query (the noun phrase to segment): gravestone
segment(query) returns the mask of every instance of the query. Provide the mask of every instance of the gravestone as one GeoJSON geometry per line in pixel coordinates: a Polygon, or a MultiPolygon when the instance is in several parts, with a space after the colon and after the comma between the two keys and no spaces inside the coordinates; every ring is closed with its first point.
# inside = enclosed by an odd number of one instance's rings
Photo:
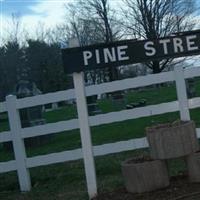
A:
{"type": "Polygon", "coordinates": [[[90,115],[100,114],[101,112],[101,111],[98,105],[97,100],[97,95],[92,95],[94,96],[88,96],[87,99],[88,113],[90,115]]]}
{"type": "MultiPolygon", "coordinates": [[[[26,127],[43,124],[45,123],[45,121],[42,116],[42,106],[37,106],[33,107],[22,109],[20,111],[21,124],[23,128],[26,127]]],[[[20,80],[16,86],[15,95],[16,93],[17,98],[23,98],[31,96],[33,96],[41,94],[41,92],[36,86],[34,82],[28,81],[22,80],[21,82],[20,80]]]]}
{"type": "MultiPolygon", "coordinates": [[[[42,115],[43,110],[41,105],[37,106],[27,108],[21,109],[20,108],[19,114],[20,112],[21,124],[22,128],[45,124],[45,120],[42,115]]],[[[20,80],[16,86],[15,91],[17,98],[23,98],[38,95],[43,93],[39,90],[34,82],[26,80],[20,80]]],[[[42,136],[31,138],[25,139],[25,144],[27,147],[38,146],[47,142],[52,137],[49,135],[45,135],[47,136],[42,136]]]]}
{"type": "Polygon", "coordinates": [[[125,106],[126,105],[126,101],[124,93],[120,91],[116,91],[118,92],[113,92],[111,95],[111,99],[113,107],[115,110],[119,110],[125,106]]]}
{"type": "Polygon", "coordinates": [[[186,80],[186,84],[187,94],[188,98],[191,98],[196,96],[195,80],[194,78],[193,78],[188,79],[186,80]]]}

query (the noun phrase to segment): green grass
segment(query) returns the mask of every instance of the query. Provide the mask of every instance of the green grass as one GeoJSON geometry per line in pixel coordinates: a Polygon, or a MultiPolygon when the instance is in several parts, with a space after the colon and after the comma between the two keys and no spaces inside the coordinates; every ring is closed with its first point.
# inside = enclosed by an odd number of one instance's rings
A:
{"type": "MultiPolygon", "coordinates": [[[[20,194],[18,187],[16,172],[7,173],[7,174],[0,175],[0,198],[4,200],[12,199],[27,200],[33,199],[36,200],[56,200],[62,199],[79,200],[84,200],[88,199],[84,173],[83,160],[47,166],[34,168],[30,170],[31,177],[32,181],[32,188],[31,192],[20,194]]],[[[111,155],[100,157],[95,158],[98,188],[99,192],[108,192],[114,189],[119,187],[123,187],[123,179],[121,173],[121,162],[128,158],[143,154],[148,154],[148,150],[135,150],[137,151],[132,151],[120,153],[115,155],[111,155]]],[[[182,160],[176,160],[169,163],[170,171],[171,175],[175,175],[180,173],[183,169],[182,160]]]]}
{"type": "MultiPolygon", "coordinates": [[[[136,138],[145,137],[145,128],[152,125],[167,122],[171,122],[178,119],[178,112],[172,113],[167,114],[141,118],[140,119],[128,120],[123,122],[113,123],[111,124],[98,126],[91,128],[93,145],[98,145],[120,141],[136,138]]],[[[54,134],[50,141],[44,145],[32,148],[27,148],[27,153],[28,157],[56,152],[59,152],[65,150],[70,150],[82,147],[81,144],[80,134],[78,130],[73,131],[63,132],[62,133],[54,134]]],[[[191,110],[191,118],[195,121],[197,125],[200,125],[200,121],[199,117],[200,109],[191,110]]],[[[11,159],[13,157],[11,153],[7,152],[5,149],[1,148],[2,155],[0,153],[0,159],[3,161],[11,159]]]]}
{"type": "Polygon", "coordinates": [[[0,116],[0,132],[4,131],[8,131],[9,130],[9,126],[7,113],[1,113],[0,116]]]}
{"type": "MultiPolygon", "coordinates": [[[[0,199],[24,199],[22,200],[31,199],[41,200],[46,199],[60,199],[81,200],[88,199],[85,180],[83,160],[51,165],[30,169],[32,184],[33,187],[30,193],[20,194],[19,189],[16,172],[12,172],[4,174],[0,174],[0,199]]],[[[166,114],[136,119],[93,127],[91,128],[93,145],[97,145],[137,138],[145,136],[145,128],[155,124],[174,121],[179,117],[179,112],[166,114]]],[[[136,150],[113,155],[109,155],[95,158],[98,186],[99,192],[111,191],[116,188],[124,186],[121,173],[120,163],[127,158],[140,154],[148,153],[148,150],[136,150]]],[[[99,106],[103,113],[124,109],[127,103],[136,102],[146,98],[148,105],[156,104],[176,100],[176,95],[175,86],[172,85],[167,87],[153,88],[137,91],[133,91],[126,94],[124,104],[118,105],[116,106],[110,99],[98,101],[99,106]]],[[[75,149],[81,147],[81,143],[79,130],[73,130],[54,134],[50,141],[48,143],[32,148],[27,148],[27,153],[28,157],[67,150],[75,149]]],[[[58,121],[72,119],[77,117],[76,109],[73,105],[69,105],[61,109],[44,113],[44,117],[49,124],[58,121]]],[[[173,175],[179,174],[186,167],[181,160],[174,160],[169,162],[170,174],[173,175]]],[[[0,143],[0,161],[6,161],[14,158],[13,154],[5,150],[0,143]]],[[[200,108],[189,111],[191,112],[191,118],[196,122],[196,126],[200,126],[200,108]]],[[[9,129],[7,121],[0,121],[0,131],[4,131],[9,129]]],[[[198,81],[196,85],[198,95],[200,96],[200,81],[198,81]]]]}
{"type": "Polygon", "coordinates": [[[51,123],[53,122],[67,120],[72,119],[77,117],[77,113],[76,108],[74,105],[70,105],[66,106],[61,109],[56,110],[47,112],[46,111],[43,115],[43,117],[46,119],[47,123],[51,123]]]}
{"type": "Polygon", "coordinates": [[[147,89],[146,91],[140,90],[142,91],[135,91],[127,94],[127,99],[128,103],[135,102],[137,102],[141,100],[142,99],[146,99],[148,105],[156,104],[160,103],[173,101],[177,99],[176,92],[176,90],[174,84],[173,85],[162,87],[163,86],[147,89]]]}
{"type": "Polygon", "coordinates": [[[146,99],[146,101],[147,105],[151,105],[156,104],[173,101],[177,99],[175,86],[173,83],[172,85],[163,87],[161,86],[159,87],[149,88],[137,90],[132,91],[125,94],[125,99],[123,103],[116,105],[115,104],[111,99],[107,99],[99,101],[99,106],[103,113],[104,113],[121,110],[125,109],[127,104],[134,103],[136,103],[142,100],[142,99],[146,99]]]}

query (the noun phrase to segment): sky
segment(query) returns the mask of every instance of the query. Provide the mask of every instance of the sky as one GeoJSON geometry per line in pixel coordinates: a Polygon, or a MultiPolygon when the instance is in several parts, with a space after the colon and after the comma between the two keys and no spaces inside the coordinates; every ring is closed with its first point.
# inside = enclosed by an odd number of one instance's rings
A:
{"type": "Polygon", "coordinates": [[[7,30],[9,30],[12,19],[12,15],[13,13],[21,18],[20,19],[23,28],[24,26],[27,31],[28,29],[29,34],[34,33],[38,25],[38,23],[43,24],[47,27],[54,27],[58,24],[62,23],[65,17],[65,9],[64,4],[71,1],[72,0],[0,0],[0,32],[1,38],[5,37],[7,33],[7,30]]]}
{"type": "MultiPolygon", "coordinates": [[[[62,23],[65,19],[66,15],[66,10],[64,5],[75,0],[0,0],[0,44],[2,38],[5,38],[8,33],[10,29],[10,24],[12,24],[12,14],[14,14],[20,17],[20,21],[23,27],[28,31],[30,35],[34,33],[38,27],[38,23],[43,24],[45,27],[50,28],[62,23]]],[[[118,2],[122,0],[120,0],[111,0],[114,2],[118,2]]]]}
{"type": "MultiPolygon", "coordinates": [[[[12,15],[13,13],[19,16],[20,16],[21,25],[28,31],[29,37],[33,37],[37,30],[38,24],[38,23],[42,24],[46,27],[48,28],[52,28],[59,24],[60,24],[66,20],[66,10],[64,6],[66,3],[77,1],[75,0],[0,0],[0,45],[4,43],[4,40],[9,33],[8,32],[13,29],[11,29],[9,24],[12,24],[12,15]]],[[[119,8],[120,2],[123,0],[111,0],[112,4],[117,8],[119,8]]],[[[200,27],[200,9],[198,9],[199,11],[197,15],[195,16],[196,20],[196,24],[200,27]]],[[[196,0],[197,6],[200,5],[200,0],[196,0]]],[[[199,66],[199,61],[198,64],[199,66]]]]}
{"type": "MultiPolygon", "coordinates": [[[[30,35],[34,33],[38,27],[38,23],[43,24],[47,27],[50,28],[50,27],[54,27],[59,24],[66,20],[66,10],[64,6],[64,4],[75,1],[77,0],[0,0],[0,44],[2,38],[5,37],[9,29],[9,24],[11,24],[12,18],[12,14],[14,13],[20,16],[20,20],[22,24],[22,28],[23,26],[28,31],[30,35]]],[[[116,4],[121,2],[123,0],[111,0],[111,2],[116,4]]],[[[200,0],[195,1],[200,2],[200,0]]],[[[199,17],[198,20],[199,22],[199,17]]]]}

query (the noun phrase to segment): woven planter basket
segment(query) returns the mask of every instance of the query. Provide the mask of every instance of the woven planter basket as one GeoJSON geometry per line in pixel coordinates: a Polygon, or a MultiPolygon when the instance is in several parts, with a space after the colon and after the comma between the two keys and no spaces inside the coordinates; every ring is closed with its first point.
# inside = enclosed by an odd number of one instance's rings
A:
{"type": "Polygon", "coordinates": [[[172,124],[164,124],[157,126],[151,127],[146,129],[147,138],[149,143],[151,153],[151,157],[154,159],[168,159],[182,157],[190,154],[199,150],[199,146],[196,134],[196,130],[195,125],[193,121],[191,121],[183,122],[179,121],[172,124]]]}
{"type": "Polygon", "coordinates": [[[157,160],[145,161],[138,163],[136,163],[131,159],[124,161],[121,166],[122,168],[122,172],[124,179],[125,185],[128,192],[135,193],[140,193],[147,192],[166,187],[169,185],[169,178],[167,169],[166,164],[164,161],[157,160]]]}

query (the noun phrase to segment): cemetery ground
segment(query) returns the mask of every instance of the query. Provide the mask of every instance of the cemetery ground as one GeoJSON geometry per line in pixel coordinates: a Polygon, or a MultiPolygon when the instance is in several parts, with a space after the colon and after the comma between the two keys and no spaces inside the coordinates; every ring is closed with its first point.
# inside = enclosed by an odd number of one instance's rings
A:
{"type": "MultiPolygon", "coordinates": [[[[12,199],[26,200],[30,199],[47,200],[60,199],[81,200],[88,199],[84,171],[83,160],[68,162],[46,166],[38,167],[30,169],[32,184],[32,190],[27,193],[20,193],[17,178],[16,172],[11,172],[0,175],[0,199],[5,200],[12,199]]],[[[120,163],[126,159],[137,155],[148,154],[148,149],[144,149],[97,157],[95,157],[96,170],[97,174],[98,191],[99,195],[98,200],[115,199],[113,200],[136,199],[150,200],[157,199],[172,199],[178,196],[199,191],[200,184],[188,184],[185,174],[186,167],[183,159],[177,159],[169,161],[170,174],[172,177],[171,182],[171,186],[165,189],[154,192],[137,195],[130,194],[125,191],[123,180],[121,173],[121,168],[120,163]]],[[[166,122],[171,122],[179,118],[179,112],[174,112],[150,117],[146,117],[94,127],[91,128],[93,145],[97,145],[125,140],[142,137],[145,137],[145,127],[166,122]]],[[[125,109],[126,104],[138,102],[142,99],[146,99],[146,104],[150,105],[162,103],[176,100],[176,91],[174,85],[170,84],[168,86],[150,87],[144,89],[131,91],[125,94],[125,101],[119,104],[111,101],[110,99],[98,100],[99,107],[103,113],[125,109]]],[[[40,146],[29,148],[26,151],[28,157],[62,151],[75,149],[81,147],[81,142],[79,130],[64,132],[55,134],[49,142],[40,146]]],[[[70,105],[60,109],[43,113],[44,117],[48,123],[75,118],[77,116],[75,106],[70,105]]],[[[0,143],[0,161],[5,161],[14,159],[13,153],[8,151],[0,143]]],[[[191,118],[196,122],[196,126],[200,127],[200,108],[190,110],[191,118]]],[[[0,131],[8,130],[7,116],[5,114],[0,117],[0,131]]],[[[195,84],[196,96],[200,96],[200,80],[196,79],[195,84]]]]}

